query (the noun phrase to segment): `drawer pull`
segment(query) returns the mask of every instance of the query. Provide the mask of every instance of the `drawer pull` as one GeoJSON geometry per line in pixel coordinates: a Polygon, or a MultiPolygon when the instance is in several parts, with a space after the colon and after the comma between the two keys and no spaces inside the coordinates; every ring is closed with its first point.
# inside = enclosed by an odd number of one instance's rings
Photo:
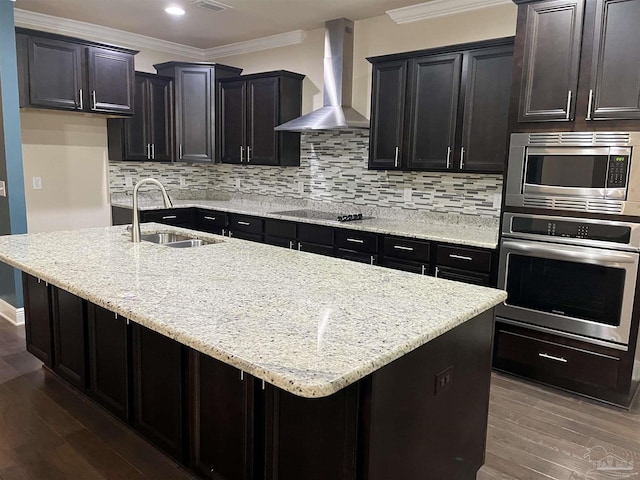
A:
{"type": "Polygon", "coordinates": [[[216,219],[216,217],[205,216],[204,219],[206,220],[215,221],[216,219]]]}
{"type": "Polygon", "coordinates": [[[351,238],[347,238],[345,239],[349,242],[355,243],[364,244],[364,240],[360,239],[351,238]]]}
{"type": "Polygon", "coordinates": [[[424,265],[425,264],[421,265],[421,275],[425,275],[426,270],[426,266],[424,265]]]}
{"type": "Polygon", "coordinates": [[[468,261],[472,261],[473,259],[472,257],[459,255],[455,254],[449,254],[449,257],[455,259],[463,260],[468,261]]]}
{"type": "Polygon", "coordinates": [[[171,219],[175,219],[178,217],[175,215],[170,215],[166,216],[163,216],[162,219],[165,220],[171,219]]]}
{"type": "Polygon", "coordinates": [[[558,357],[550,355],[546,353],[538,353],[539,357],[540,357],[552,360],[563,363],[568,363],[568,360],[563,357],[558,357]]]}
{"type": "Polygon", "coordinates": [[[413,251],[414,251],[414,248],[400,245],[394,245],[393,248],[398,250],[413,251]]]}
{"type": "Polygon", "coordinates": [[[250,224],[250,222],[240,221],[238,221],[237,224],[240,225],[249,226],[250,224]]]}

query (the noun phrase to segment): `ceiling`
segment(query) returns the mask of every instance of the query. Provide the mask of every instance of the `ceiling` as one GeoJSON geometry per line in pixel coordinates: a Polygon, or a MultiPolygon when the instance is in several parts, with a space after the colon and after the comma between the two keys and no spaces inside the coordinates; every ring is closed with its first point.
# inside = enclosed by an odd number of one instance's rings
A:
{"type": "Polygon", "coordinates": [[[221,11],[216,11],[192,5],[192,0],[16,0],[16,8],[103,26],[203,49],[211,48],[297,30],[309,30],[323,27],[324,21],[344,17],[355,21],[385,14],[385,11],[424,2],[424,0],[218,0],[232,8],[221,11]],[[179,18],[164,13],[164,8],[171,5],[181,6],[187,13],[179,18]]]}

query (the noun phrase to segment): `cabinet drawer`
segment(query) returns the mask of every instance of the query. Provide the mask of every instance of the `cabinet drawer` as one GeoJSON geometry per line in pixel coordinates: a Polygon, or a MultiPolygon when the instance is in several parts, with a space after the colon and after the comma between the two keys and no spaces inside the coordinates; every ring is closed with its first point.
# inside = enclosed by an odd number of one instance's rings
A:
{"type": "Polygon", "coordinates": [[[607,388],[617,388],[618,382],[620,359],[615,357],[597,353],[544,340],[507,330],[498,326],[496,338],[495,353],[495,359],[497,367],[507,366],[509,370],[514,370],[518,373],[540,381],[552,381],[552,379],[564,379],[575,382],[607,388]]]}
{"type": "Polygon", "coordinates": [[[384,257],[381,264],[383,266],[389,268],[425,275],[428,273],[428,265],[425,261],[424,263],[406,260],[384,257]]]}
{"type": "Polygon", "coordinates": [[[161,210],[141,211],[142,222],[153,222],[171,225],[192,226],[193,221],[192,218],[192,209],[165,209],[161,210]]]}
{"type": "Polygon", "coordinates": [[[367,233],[351,230],[344,230],[340,229],[335,231],[335,243],[336,247],[343,249],[351,250],[359,252],[373,253],[377,253],[378,245],[378,238],[376,234],[367,233]]]}
{"type": "Polygon", "coordinates": [[[229,232],[229,236],[235,238],[256,242],[263,243],[263,235],[259,233],[254,233],[246,232],[239,230],[233,230],[229,232]]]}
{"type": "Polygon", "coordinates": [[[310,243],[318,245],[334,246],[334,229],[331,227],[316,225],[305,223],[298,223],[297,227],[298,241],[305,243],[310,243]]]}
{"type": "Polygon", "coordinates": [[[357,262],[369,264],[374,265],[378,265],[378,256],[374,254],[365,253],[346,249],[338,248],[336,251],[336,257],[357,262]]]}
{"type": "Polygon", "coordinates": [[[436,260],[438,266],[447,266],[467,270],[489,273],[491,269],[491,251],[480,250],[469,248],[437,245],[436,260]]]}
{"type": "Polygon", "coordinates": [[[276,237],[293,240],[296,238],[296,223],[288,221],[281,220],[265,219],[264,228],[265,235],[271,237],[276,237]]]}
{"type": "Polygon", "coordinates": [[[296,245],[295,240],[286,238],[264,235],[264,243],[271,245],[276,246],[292,249],[297,248],[296,245]]]}
{"type": "Polygon", "coordinates": [[[226,227],[227,219],[227,214],[223,212],[208,210],[197,210],[196,217],[196,222],[199,227],[213,226],[222,228],[226,227]]]}
{"type": "Polygon", "coordinates": [[[262,234],[263,230],[264,220],[260,218],[249,216],[234,214],[229,214],[229,228],[236,232],[240,231],[248,233],[258,234],[262,234]]]}
{"type": "Polygon", "coordinates": [[[429,242],[402,238],[390,237],[385,237],[383,240],[383,253],[385,257],[390,257],[411,260],[419,262],[428,262],[429,258],[430,245],[429,242]]]}
{"type": "Polygon", "coordinates": [[[334,256],[334,247],[331,245],[326,245],[318,244],[307,242],[298,242],[297,247],[299,251],[307,252],[321,255],[330,256],[334,256]]]}
{"type": "Polygon", "coordinates": [[[489,286],[489,274],[480,273],[438,266],[435,268],[435,276],[439,278],[484,286],[489,286]]]}

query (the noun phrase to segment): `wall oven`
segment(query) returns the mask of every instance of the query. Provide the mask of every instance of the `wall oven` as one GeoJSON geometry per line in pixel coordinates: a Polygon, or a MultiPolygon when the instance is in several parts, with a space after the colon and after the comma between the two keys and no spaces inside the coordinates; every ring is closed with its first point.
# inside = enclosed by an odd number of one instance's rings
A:
{"type": "Polygon", "coordinates": [[[640,224],[624,222],[540,215],[504,213],[499,268],[498,287],[508,292],[508,299],[495,309],[500,321],[523,326],[622,350],[628,350],[633,307],[640,253],[640,224]]]}
{"type": "Polygon", "coordinates": [[[506,183],[505,206],[512,206],[626,215],[640,215],[640,160],[634,163],[634,153],[640,156],[640,132],[563,132],[559,133],[518,133],[512,135],[509,154],[509,165],[506,183]]]}

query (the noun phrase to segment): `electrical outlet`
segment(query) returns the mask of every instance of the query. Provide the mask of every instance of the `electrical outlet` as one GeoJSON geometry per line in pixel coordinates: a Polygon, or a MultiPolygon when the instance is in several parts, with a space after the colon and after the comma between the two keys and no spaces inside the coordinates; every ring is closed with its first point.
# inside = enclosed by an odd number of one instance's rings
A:
{"type": "Polygon", "coordinates": [[[435,376],[435,385],[434,394],[438,395],[452,386],[453,380],[453,372],[454,368],[452,365],[435,376]]]}
{"type": "Polygon", "coordinates": [[[297,184],[298,193],[302,195],[303,193],[304,195],[304,182],[302,181],[298,181],[297,184]]]}
{"type": "Polygon", "coordinates": [[[187,185],[186,178],[183,176],[179,176],[179,185],[183,187],[187,185]]]}
{"type": "Polygon", "coordinates": [[[499,194],[494,194],[493,199],[493,208],[500,208],[501,206],[501,195],[499,194]]]}
{"type": "Polygon", "coordinates": [[[5,181],[0,181],[0,196],[2,197],[6,197],[7,195],[6,189],[6,185],[5,181]]]}
{"type": "Polygon", "coordinates": [[[42,185],[42,178],[40,177],[33,177],[32,180],[33,189],[35,190],[39,190],[43,188],[42,185]]]}
{"type": "Polygon", "coordinates": [[[132,177],[128,176],[125,176],[125,187],[131,187],[133,186],[132,177]]]}
{"type": "Polygon", "coordinates": [[[411,202],[412,200],[412,188],[410,187],[405,187],[403,191],[403,197],[405,202],[411,202]]]}
{"type": "Polygon", "coordinates": [[[239,190],[241,187],[241,183],[240,178],[236,178],[235,183],[235,188],[239,190]]]}

